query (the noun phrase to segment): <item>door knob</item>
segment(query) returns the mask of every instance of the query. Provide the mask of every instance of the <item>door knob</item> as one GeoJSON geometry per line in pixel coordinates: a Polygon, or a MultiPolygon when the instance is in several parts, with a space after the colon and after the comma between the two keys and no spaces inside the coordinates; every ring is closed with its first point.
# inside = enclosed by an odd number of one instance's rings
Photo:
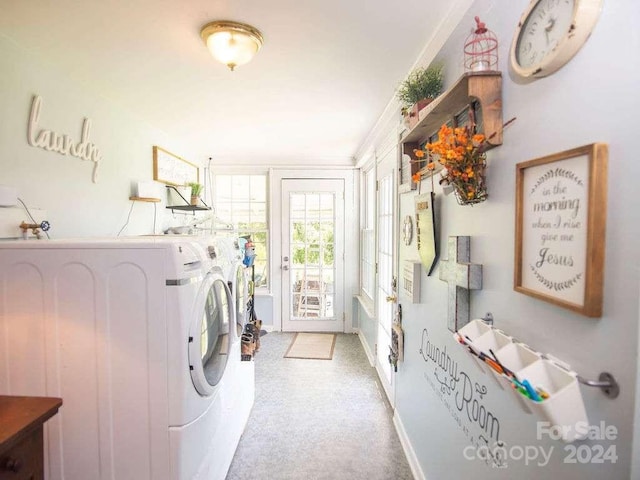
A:
{"type": "Polygon", "coordinates": [[[390,295],[392,296],[387,296],[386,299],[387,302],[395,302],[397,301],[397,297],[394,295],[390,295]]]}
{"type": "Polygon", "coordinates": [[[289,270],[289,266],[287,265],[283,265],[281,268],[286,271],[287,270],[289,270]]]}

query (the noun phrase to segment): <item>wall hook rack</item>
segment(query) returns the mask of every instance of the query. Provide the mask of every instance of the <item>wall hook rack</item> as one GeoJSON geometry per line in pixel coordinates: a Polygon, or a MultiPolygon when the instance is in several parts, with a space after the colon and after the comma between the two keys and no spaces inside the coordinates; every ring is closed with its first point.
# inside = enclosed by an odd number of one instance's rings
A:
{"type": "Polygon", "coordinates": [[[589,380],[577,374],[577,380],[582,384],[587,386],[592,387],[600,388],[605,396],[609,398],[614,399],[618,397],[620,392],[620,388],[618,384],[613,375],[607,372],[602,372],[599,376],[599,380],[589,380]]]}

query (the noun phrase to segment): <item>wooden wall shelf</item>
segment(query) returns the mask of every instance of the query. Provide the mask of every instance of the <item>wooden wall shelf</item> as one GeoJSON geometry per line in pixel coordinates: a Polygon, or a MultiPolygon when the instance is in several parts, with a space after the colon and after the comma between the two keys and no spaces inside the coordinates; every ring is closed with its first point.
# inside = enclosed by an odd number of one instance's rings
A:
{"type": "MultiPolygon", "coordinates": [[[[450,121],[455,116],[475,101],[479,102],[481,118],[476,122],[483,127],[484,133],[488,138],[489,149],[502,144],[503,135],[502,96],[502,73],[498,71],[466,72],[454,85],[419,112],[419,122],[413,129],[406,131],[401,140],[403,147],[403,153],[408,155],[413,160],[417,160],[414,151],[432,135],[438,131],[441,125],[450,121]]],[[[411,163],[411,176],[424,167],[424,163],[411,163]]]]}
{"type": "Polygon", "coordinates": [[[142,197],[132,196],[128,199],[132,201],[145,202],[151,202],[156,203],[161,201],[162,200],[158,198],[146,197],[142,197]]]}

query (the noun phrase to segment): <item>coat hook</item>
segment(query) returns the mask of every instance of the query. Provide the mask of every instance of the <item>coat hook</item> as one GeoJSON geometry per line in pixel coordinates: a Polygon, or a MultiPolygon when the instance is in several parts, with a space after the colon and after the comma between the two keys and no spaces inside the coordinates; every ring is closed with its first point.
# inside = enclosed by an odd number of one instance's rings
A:
{"type": "Polygon", "coordinates": [[[618,397],[620,392],[620,388],[618,384],[613,375],[607,372],[604,372],[600,374],[598,381],[588,380],[578,375],[577,380],[584,385],[592,387],[600,388],[606,397],[613,399],[618,397]]]}
{"type": "Polygon", "coordinates": [[[494,318],[491,312],[487,312],[485,316],[480,318],[484,321],[484,322],[492,326],[494,325],[494,318]]]}

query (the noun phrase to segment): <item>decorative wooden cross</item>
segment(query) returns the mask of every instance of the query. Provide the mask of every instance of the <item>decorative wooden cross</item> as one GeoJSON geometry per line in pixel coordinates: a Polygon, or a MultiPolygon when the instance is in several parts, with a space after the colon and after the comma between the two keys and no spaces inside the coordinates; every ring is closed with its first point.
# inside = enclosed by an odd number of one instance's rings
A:
{"type": "Polygon", "coordinates": [[[447,326],[453,333],[470,321],[470,289],[478,290],[482,289],[482,264],[470,264],[470,236],[450,236],[448,240],[448,259],[440,262],[439,279],[448,282],[448,313],[447,326]]]}

